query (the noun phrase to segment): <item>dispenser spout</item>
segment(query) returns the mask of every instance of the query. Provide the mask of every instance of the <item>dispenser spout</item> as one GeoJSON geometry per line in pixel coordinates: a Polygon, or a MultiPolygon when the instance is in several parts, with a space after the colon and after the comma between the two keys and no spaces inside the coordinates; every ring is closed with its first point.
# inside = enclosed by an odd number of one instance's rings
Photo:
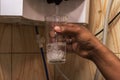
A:
{"type": "Polygon", "coordinates": [[[64,0],[47,0],[47,3],[51,4],[49,3],[56,3],[54,4],[58,5],[64,0]]]}

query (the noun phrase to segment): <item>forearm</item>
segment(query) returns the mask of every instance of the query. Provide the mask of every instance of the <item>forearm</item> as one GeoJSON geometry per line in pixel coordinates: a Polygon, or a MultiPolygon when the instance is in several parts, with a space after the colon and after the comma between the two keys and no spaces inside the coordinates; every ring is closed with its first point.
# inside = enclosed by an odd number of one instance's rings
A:
{"type": "Polygon", "coordinates": [[[91,34],[86,28],[81,25],[82,26],[71,24],[67,24],[63,25],[61,27],[57,26],[55,27],[55,31],[63,34],[67,34],[65,36],[66,38],[70,36],[71,37],[73,38],[70,38],[74,40],[75,39],[75,41],[73,41],[70,45],[66,45],[71,48],[69,50],[71,49],[72,50],[78,55],[82,57],[87,58],[93,61],[97,66],[107,80],[120,80],[120,60],[108,49],[97,40],[99,39],[95,39],[97,38],[91,34]],[[71,34],[73,35],[68,35],[71,34]]]}
{"type": "Polygon", "coordinates": [[[95,43],[95,49],[91,52],[90,56],[90,60],[92,60],[97,66],[103,75],[106,79],[107,80],[120,80],[120,61],[112,52],[99,42],[100,41],[95,40],[94,45],[95,43]]]}

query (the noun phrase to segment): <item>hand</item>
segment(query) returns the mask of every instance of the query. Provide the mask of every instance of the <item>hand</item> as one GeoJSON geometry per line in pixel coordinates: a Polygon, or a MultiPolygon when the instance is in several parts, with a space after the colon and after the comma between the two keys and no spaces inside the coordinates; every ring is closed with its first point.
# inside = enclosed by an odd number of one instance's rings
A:
{"type": "Polygon", "coordinates": [[[65,41],[66,39],[68,49],[73,51],[79,55],[80,56],[88,59],[93,61],[99,69],[105,78],[107,80],[119,80],[120,78],[120,59],[115,56],[112,51],[111,51],[101,43],[100,42],[97,38],[88,31],[85,27],[81,25],[71,24],[64,24],[61,26],[56,26],[54,27],[54,31],[55,31],[59,34],[63,34],[61,35],[65,36],[65,41]]]}
{"type": "Polygon", "coordinates": [[[76,53],[82,57],[89,58],[89,55],[93,54],[92,53],[98,45],[96,44],[99,43],[99,42],[94,35],[91,34],[84,26],[75,24],[64,24],[61,26],[55,26],[54,29],[58,34],[62,34],[64,36],[67,43],[67,50],[72,51],[76,53]]]}

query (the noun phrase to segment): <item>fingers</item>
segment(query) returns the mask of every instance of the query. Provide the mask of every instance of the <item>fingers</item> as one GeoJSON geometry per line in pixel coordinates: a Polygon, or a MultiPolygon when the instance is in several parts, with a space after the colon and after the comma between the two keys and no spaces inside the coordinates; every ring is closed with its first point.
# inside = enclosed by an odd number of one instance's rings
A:
{"type": "Polygon", "coordinates": [[[55,26],[54,29],[56,32],[64,33],[65,32],[69,32],[76,33],[80,32],[81,28],[80,29],[81,26],[73,24],[64,24],[61,26],[55,26]]]}
{"type": "Polygon", "coordinates": [[[55,31],[50,31],[50,37],[54,38],[56,34],[55,35],[55,31]]]}
{"type": "Polygon", "coordinates": [[[74,53],[79,52],[78,44],[79,43],[75,42],[71,44],[67,44],[66,47],[67,52],[68,52],[72,53],[70,52],[76,52],[74,53]]]}
{"type": "Polygon", "coordinates": [[[75,37],[67,36],[65,37],[65,41],[67,44],[71,44],[75,42],[76,42],[76,41],[75,37]]]}

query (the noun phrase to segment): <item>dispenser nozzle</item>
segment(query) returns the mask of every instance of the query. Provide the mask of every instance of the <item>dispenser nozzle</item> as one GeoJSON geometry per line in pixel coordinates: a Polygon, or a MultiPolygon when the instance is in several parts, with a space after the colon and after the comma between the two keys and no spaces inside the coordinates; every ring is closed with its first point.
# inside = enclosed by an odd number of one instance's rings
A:
{"type": "Polygon", "coordinates": [[[46,1],[50,4],[51,3],[56,3],[54,4],[58,5],[64,0],[48,0],[46,1]]]}
{"type": "Polygon", "coordinates": [[[47,2],[48,4],[53,3],[54,3],[54,0],[47,0],[47,2]]]}
{"type": "Polygon", "coordinates": [[[64,0],[54,0],[55,4],[58,5],[64,0]]]}

